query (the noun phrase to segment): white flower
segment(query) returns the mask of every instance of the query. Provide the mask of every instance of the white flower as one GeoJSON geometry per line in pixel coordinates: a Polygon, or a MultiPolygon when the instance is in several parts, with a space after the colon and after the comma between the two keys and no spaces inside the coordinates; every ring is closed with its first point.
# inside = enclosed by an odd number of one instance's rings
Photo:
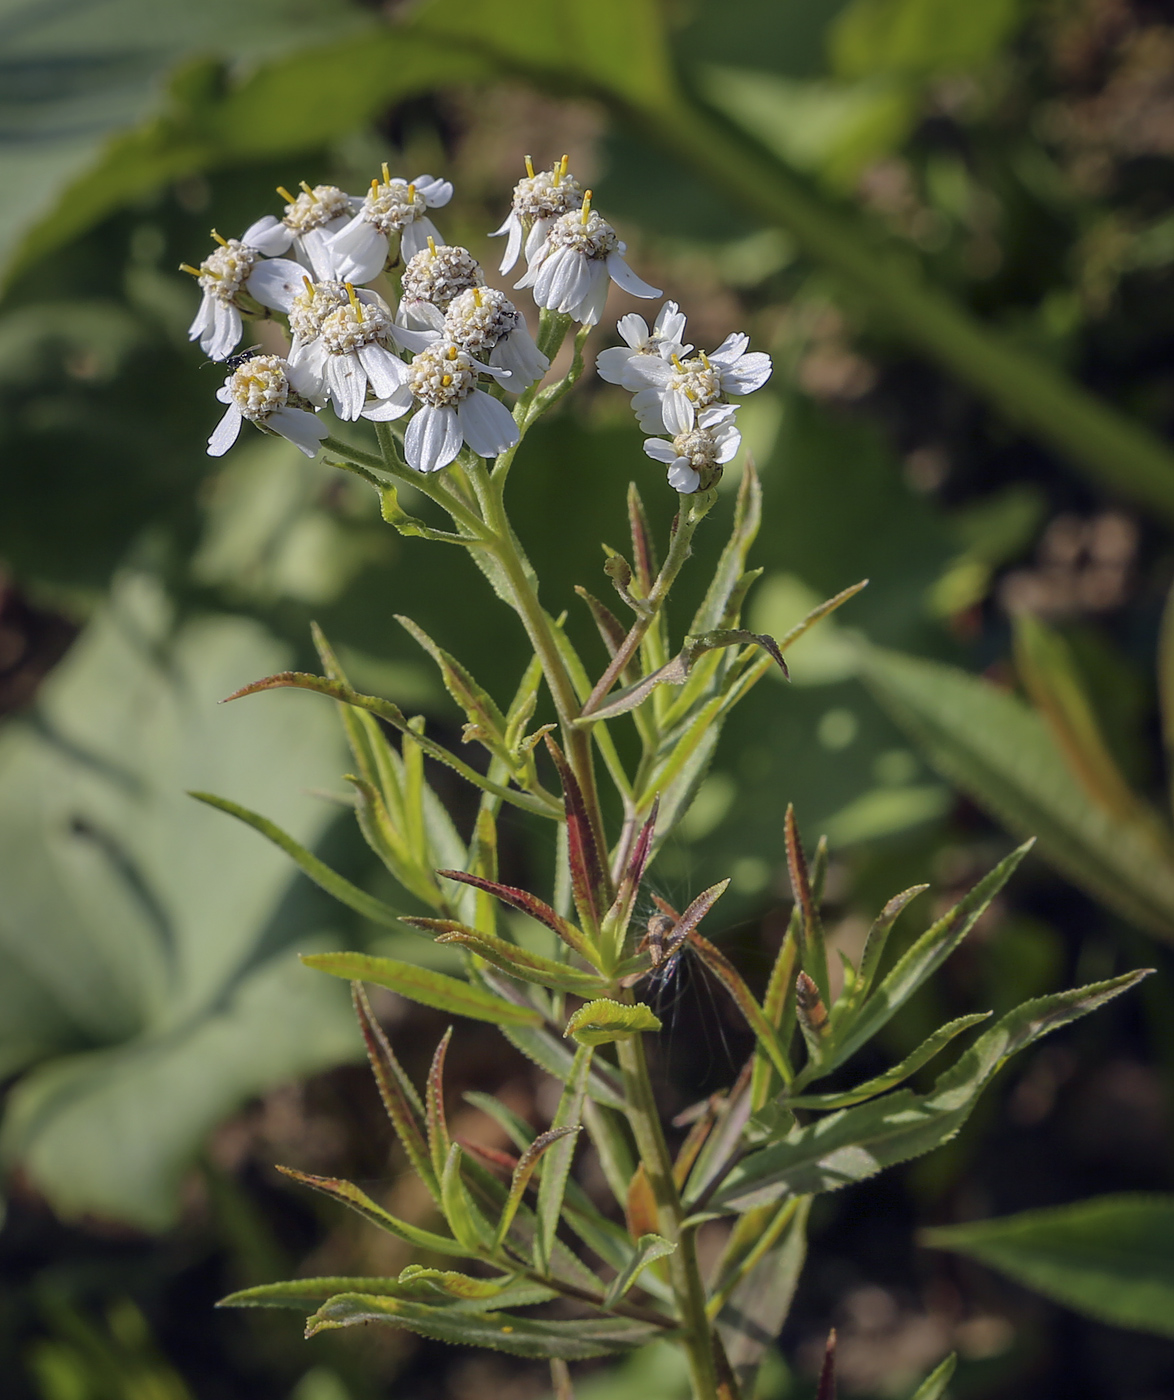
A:
{"type": "Polygon", "coordinates": [[[526,157],[527,176],[517,183],[513,193],[510,214],[500,228],[490,237],[509,235],[500,268],[502,274],[508,273],[516,263],[525,238],[525,256],[528,264],[543,243],[556,219],[581,207],[583,200],[580,184],[566,172],[568,159],[566,155],[549,170],[535,174],[530,157],[526,157]]]}
{"type": "Polygon", "coordinates": [[[302,193],[295,197],[281,186],[277,190],[287,202],[281,225],[285,232],[281,235],[275,227],[269,236],[274,243],[287,236],[299,262],[310,269],[318,281],[340,280],[336,266],[336,255],[331,246],[331,235],[340,230],[349,220],[360,201],[334,186],[320,185],[312,189],[303,181],[301,185],[302,193]]]}
{"type": "Polygon", "coordinates": [[[620,381],[624,388],[636,391],[632,403],[644,431],[686,432],[693,427],[697,412],[724,399],[727,394],[745,395],[761,387],[769,379],[772,369],[771,357],[761,352],[745,353],[749,338],[742,334],[731,334],[714,353],[685,360],[674,354],[668,360],[652,355],[633,356],[629,359],[620,381]]]}
{"type": "Polygon", "coordinates": [[[629,361],[635,355],[657,355],[666,360],[675,354],[679,357],[687,355],[694,347],[683,343],[687,317],[680,312],[677,302],[669,301],[661,307],[651,333],[643,317],[633,313],[624,316],[617,322],[617,329],[629,348],[613,347],[601,351],[596,359],[597,373],[607,382],[620,385],[629,361]]]}
{"type": "Polygon", "coordinates": [[[261,305],[285,311],[301,280],[301,270],[297,263],[282,259],[265,260],[259,244],[266,242],[267,221],[263,220],[250,226],[241,239],[223,239],[213,229],[213,236],[220,246],[196,268],[185,265],[181,268],[196,277],[203,294],[199,310],[189,329],[189,339],[200,341],[201,349],[213,360],[225,360],[240,341],[243,325],[238,298],[243,291],[261,305]]]}
{"type": "MultiPolygon", "coordinates": [[[[364,406],[368,385],[378,399],[387,399],[404,381],[408,369],[395,350],[400,345],[415,349],[429,343],[427,338],[396,326],[386,303],[373,292],[356,293],[349,283],[345,285],[346,299],[334,304],[317,322],[317,332],[311,340],[299,342],[290,355],[291,378],[299,392],[311,399],[328,397],[340,419],[357,420],[364,406]]],[[[317,317],[312,310],[306,315],[309,324],[317,317]]],[[[333,298],[328,285],[324,296],[333,298]]]]}
{"type": "Polygon", "coordinates": [[[417,253],[409,260],[402,278],[402,298],[396,320],[401,325],[418,329],[443,330],[443,315],[455,297],[467,289],[484,286],[485,280],[480,265],[467,249],[457,246],[437,246],[431,239],[427,248],[417,253]]]}
{"type": "Polygon", "coordinates": [[[359,212],[329,239],[337,263],[337,276],[355,283],[369,282],[382,270],[388,256],[390,237],[399,233],[401,253],[405,261],[426,248],[430,238],[438,247],[445,243],[426,211],[448,204],[453,192],[452,184],[423,173],[410,183],[401,178],[391,178],[384,163],[382,184],[374,180],[359,212]]]}
{"type": "Polygon", "coordinates": [[[261,355],[251,358],[231,373],[216,396],[229,407],[209,439],[208,455],[220,457],[236,442],[243,419],[248,419],[264,431],[284,436],[309,457],[316,456],[321,442],[327,435],[327,429],[312,412],[295,405],[300,401],[292,389],[286,361],[277,356],[261,355]]]}
{"type": "Polygon", "coordinates": [[[647,456],[668,466],[668,483],[681,494],[692,494],[702,488],[708,489],[721,477],[721,468],[736,455],[742,438],[733,420],[736,410],[734,405],[715,405],[704,409],[697,416],[696,426],[675,436],[671,442],[658,438],[649,438],[643,445],[647,456]]]}
{"type": "Polygon", "coordinates": [[[443,339],[457,345],[476,358],[488,353],[488,364],[510,373],[509,390],[519,392],[543,378],[549,368],[549,360],[536,346],[524,319],[504,293],[492,288],[475,287],[464,290],[450,303],[443,322],[443,339]]]}
{"type": "Polygon", "coordinates": [[[440,470],[454,461],[466,443],[479,457],[494,457],[516,444],[519,437],[517,425],[504,404],[476,386],[480,373],[499,379],[508,378],[504,371],[479,363],[454,343],[439,341],[414,357],[404,382],[385,402],[369,407],[363,415],[378,422],[401,417],[416,401],[420,406],[405,430],[404,447],[407,464],[424,474],[440,470]]]}
{"type": "Polygon", "coordinates": [[[571,315],[574,320],[586,325],[596,324],[602,314],[611,280],[628,293],[645,298],[659,297],[662,293],[638,277],[622,259],[625,248],[612,227],[590,209],[590,192],[586,193],[581,210],[564,215],[555,221],[517,288],[532,287],[535,300],[540,307],[571,315]]]}

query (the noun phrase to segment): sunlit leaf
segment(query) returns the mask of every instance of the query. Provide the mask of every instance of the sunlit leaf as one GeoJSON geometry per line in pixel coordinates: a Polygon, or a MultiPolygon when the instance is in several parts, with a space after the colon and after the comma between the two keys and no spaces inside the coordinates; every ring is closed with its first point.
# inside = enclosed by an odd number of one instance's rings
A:
{"type": "Polygon", "coordinates": [[[491,994],[472,984],[426,968],[392,959],[355,953],[310,954],[302,959],[310,967],[350,981],[363,981],[386,987],[411,1000],[445,1011],[504,1026],[538,1026],[543,1018],[536,1009],[519,1006],[491,994]]]}
{"type": "Polygon", "coordinates": [[[621,1299],[636,1283],[645,1269],[657,1260],[676,1252],[678,1246],[656,1234],[644,1234],[637,1240],[635,1251],[626,1267],[618,1274],[609,1287],[605,1300],[606,1306],[612,1306],[621,1299]]]}
{"type": "Polygon", "coordinates": [[[542,1275],[547,1273],[553,1246],[562,1210],[563,1200],[576,1144],[576,1134],[582,1123],[586,1084],[593,1056],[591,1045],[583,1045],[576,1053],[575,1060],[551,1124],[551,1131],[567,1129],[574,1131],[561,1132],[557,1141],[552,1143],[544,1159],[536,1211],[537,1227],[534,1250],[535,1266],[542,1275]]]}
{"type": "Polygon", "coordinates": [[[567,1022],[563,1036],[574,1038],[581,1046],[595,1046],[615,1042],[641,1032],[653,1032],[661,1030],[661,1022],[647,1005],[642,1003],[628,1004],[606,999],[600,999],[581,1006],[567,1022]]]}
{"type": "Polygon", "coordinates": [[[401,1221],[382,1208],[357,1186],[345,1180],[320,1177],[279,1166],[278,1170],[294,1180],[346,1205],[374,1225],[428,1252],[465,1257],[469,1251],[458,1241],[401,1221]]]}

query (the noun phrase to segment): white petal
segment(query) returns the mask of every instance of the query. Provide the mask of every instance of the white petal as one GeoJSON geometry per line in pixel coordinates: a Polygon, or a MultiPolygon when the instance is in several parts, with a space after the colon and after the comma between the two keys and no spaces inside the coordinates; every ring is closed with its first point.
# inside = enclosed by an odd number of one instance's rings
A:
{"type": "Polygon", "coordinates": [[[624,387],[634,392],[649,386],[664,390],[675,375],[675,368],[671,363],[655,355],[633,354],[628,360],[622,374],[620,382],[624,387]]]}
{"type": "Polygon", "coordinates": [[[523,229],[520,219],[515,215],[511,213],[500,229],[490,236],[499,236],[508,233],[508,239],[499,270],[503,275],[511,271],[517,261],[521,251],[523,229]]]}
{"type": "Polygon", "coordinates": [[[332,354],[327,357],[325,379],[330,388],[333,405],[339,417],[346,422],[359,418],[364,403],[366,387],[366,374],[356,356],[349,354],[332,354]]]}
{"type": "Polygon", "coordinates": [[[268,215],[249,226],[242,237],[241,242],[269,257],[279,256],[288,251],[292,241],[292,233],[285,224],[272,215],[268,215]]]}
{"type": "Polygon", "coordinates": [[[405,433],[404,444],[406,460],[415,469],[423,473],[429,473],[442,469],[457,457],[462,445],[462,436],[456,410],[449,407],[440,408],[424,405],[411,420],[405,433]]]}
{"type": "Polygon", "coordinates": [[[627,264],[617,251],[607,257],[607,269],[612,281],[624,291],[636,296],[649,299],[661,296],[662,292],[641,279],[627,264]]]}
{"type": "Polygon", "coordinates": [[[717,461],[719,465],[724,465],[730,462],[736,455],[741,444],[741,433],[731,422],[719,429],[715,435],[718,445],[717,461]]]}
{"type": "Polygon", "coordinates": [[[750,393],[762,387],[771,376],[773,366],[770,356],[761,352],[742,355],[731,368],[722,373],[722,387],[725,392],[741,395],[750,393]]]}
{"type": "Polygon", "coordinates": [[[420,175],[412,182],[415,186],[417,194],[421,196],[429,207],[441,207],[450,201],[454,191],[451,183],[442,179],[434,179],[429,175],[420,175]]]}
{"type": "Polygon", "coordinates": [[[668,474],[668,483],[681,494],[694,494],[700,487],[700,474],[688,464],[688,458],[679,458],[674,466],[670,467],[668,474]]]}
{"type": "Polygon", "coordinates": [[[372,392],[380,399],[386,399],[407,381],[408,373],[407,366],[396,356],[382,347],[374,344],[368,344],[357,350],[358,358],[366,374],[372,392]]]}
{"type": "Polygon", "coordinates": [[[677,460],[678,454],[672,444],[665,439],[657,438],[648,438],[643,444],[643,449],[650,458],[666,465],[670,465],[677,460]]]}
{"type": "Polygon", "coordinates": [[[637,393],[632,398],[632,407],[637,416],[640,429],[646,433],[654,434],[667,431],[663,418],[663,395],[650,387],[637,393]]]}
{"type": "Polygon", "coordinates": [[[732,419],[737,411],[737,406],[733,404],[718,403],[707,406],[697,414],[697,422],[699,427],[712,429],[732,419]]]}
{"type": "Polygon", "coordinates": [[[519,441],[518,427],[512,415],[503,403],[481,390],[476,390],[462,401],[456,411],[464,440],[475,453],[484,458],[495,457],[519,441]]]}
{"type": "Polygon", "coordinates": [[[207,454],[211,456],[218,457],[224,455],[235,442],[239,434],[242,418],[239,408],[231,403],[208,440],[207,454]]]}
{"type": "Polygon", "coordinates": [[[216,298],[213,308],[214,330],[201,341],[201,347],[212,360],[222,360],[228,357],[239,342],[243,332],[242,319],[237,309],[231,304],[216,298]]]}
{"type": "Polygon", "coordinates": [[[199,308],[195,317],[189,328],[189,339],[193,341],[211,332],[214,326],[214,315],[213,296],[205,292],[202,296],[199,308]]]}
{"type": "Polygon", "coordinates": [[[444,314],[431,303],[418,299],[402,300],[395,317],[397,326],[418,331],[444,331],[444,314]]]}
{"type": "Polygon", "coordinates": [[[723,368],[732,366],[744,353],[749,343],[749,337],[742,333],[730,333],[717,349],[708,356],[711,362],[723,368]]]}
{"type": "Polygon", "coordinates": [[[266,426],[286,438],[311,459],[317,455],[321,442],[327,435],[327,427],[313,414],[297,408],[281,407],[268,416],[266,426]]]}
{"type": "Polygon", "coordinates": [[[370,240],[369,235],[373,232],[378,236],[378,232],[366,217],[362,210],[330,237],[332,246],[338,255],[349,256],[359,250],[364,249],[370,240]]]}
{"type": "MultiPolygon", "coordinates": [[[[649,328],[644,318],[635,313],[629,313],[621,318],[617,323],[617,330],[625,342],[634,350],[641,350],[648,342],[650,338],[649,328]]],[[[659,317],[656,325],[659,331],[659,317]]]]}
{"type": "Polygon", "coordinates": [[[611,347],[600,352],[596,358],[596,370],[599,376],[607,382],[618,385],[622,383],[628,362],[636,352],[622,347],[611,347]]]}
{"type": "Polygon", "coordinates": [[[291,260],[276,258],[263,261],[256,266],[245,284],[247,292],[262,304],[273,309],[288,311],[295,296],[303,291],[305,283],[305,270],[301,265],[291,260]]]}
{"type": "Polygon", "coordinates": [[[665,302],[658,313],[655,324],[655,331],[662,339],[677,342],[681,341],[685,331],[687,320],[686,316],[680,313],[678,304],[671,300],[665,302]]]}
{"type": "Polygon", "coordinates": [[[405,264],[412,257],[428,248],[430,236],[437,247],[445,245],[445,241],[434,223],[424,215],[405,225],[401,235],[401,252],[405,264]]]}
{"type": "Polygon", "coordinates": [[[517,392],[542,379],[550,368],[550,362],[547,356],[538,349],[525,323],[521,321],[517,327],[500,341],[490,356],[490,365],[498,365],[511,372],[513,377],[507,387],[512,391],[517,392]]]}
{"type": "MultiPolygon", "coordinates": [[[[330,238],[330,225],[308,230],[295,241],[299,245],[299,252],[313,270],[316,280],[321,281],[341,280],[338,275],[341,260],[331,247],[330,238]]],[[[337,226],[340,230],[343,224],[339,222],[337,226]]]]}
{"type": "Polygon", "coordinates": [[[597,325],[604,312],[610,285],[606,264],[593,260],[589,265],[591,280],[588,290],[575,307],[571,309],[575,320],[584,325],[597,325]]]}
{"type": "Polygon", "coordinates": [[[230,391],[231,375],[222,387],[216,391],[216,397],[218,401],[224,404],[228,404],[232,401],[231,390],[230,391]]]}
{"type": "Polygon", "coordinates": [[[379,400],[364,407],[361,416],[373,421],[390,421],[402,417],[412,405],[414,399],[406,383],[386,399],[379,400]]]}
{"type": "Polygon", "coordinates": [[[662,411],[663,421],[668,432],[674,435],[689,431],[694,427],[695,417],[694,403],[681,391],[669,390],[663,397],[662,411]]]}
{"type": "Polygon", "coordinates": [[[526,238],[524,251],[527,262],[531,262],[539,256],[546,242],[547,237],[554,222],[554,218],[541,218],[534,221],[526,238]]]}

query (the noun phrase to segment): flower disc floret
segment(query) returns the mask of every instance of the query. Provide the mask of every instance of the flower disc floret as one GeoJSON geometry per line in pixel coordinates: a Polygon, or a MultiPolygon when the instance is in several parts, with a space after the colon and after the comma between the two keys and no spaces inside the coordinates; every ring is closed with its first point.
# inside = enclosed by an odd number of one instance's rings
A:
{"type": "Polygon", "coordinates": [[[322,319],[319,334],[325,349],[332,354],[347,354],[356,352],[368,345],[375,344],[387,346],[392,343],[395,327],[391,316],[385,305],[346,300],[322,319]]]}
{"type": "Polygon", "coordinates": [[[513,304],[502,292],[491,288],[468,288],[450,302],[445,318],[444,337],[475,355],[490,351],[506,336],[516,330],[521,318],[513,304]]]}
{"type": "Polygon", "coordinates": [[[409,386],[414,397],[424,404],[438,408],[454,406],[476,389],[479,368],[468,353],[452,343],[439,342],[415,356],[409,368],[409,386]]]}
{"type": "Polygon", "coordinates": [[[733,459],[740,445],[741,437],[734,420],[736,408],[728,404],[716,404],[699,412],[695,426],[677,433],[671,441],[654,437],[644,443],[645,454],[667,467],[669,484],[681,494],[690,494],[711,487],[721,478],[723,466],[733,459]]]}
{"type": "Polygon", "coordinates": [[[640,279],[622,259],[625,247],[609,224],[589,208],[589,192],[580,210],[563,216],[555,222],[517,287],[532,287],[537,306],[571,316],[581,324],[592,325],[598,323],[605,304],[610,280],[632,295],[648,298],[659,297],[660,291],[640,279]]]}
{"type": "Polygon", "coordinates": [[[512,269],[525,245],[525,257],[529,264],[544,242],[554,220],[582,207],[584,196],[578,181],[567,172],[567,159],[566,155],[548,171],[534,173],[530,158],[526,158],[527,176],[518,182],[513,191],[510,214],[492,237],[509,235],[500,270],[504,274],[512,269]]]}
{"type": "Polygon", "coordinates": [[[721,373],[714,368],[706,356],[702,355],[682,362],[676,355],[671,358],[675,372],[669,381],[669,392],[680,393],[690,400],[696,411],[720,400],[722,390],[721,373]]]}
{"type": "Polygon", "coordinates": [[[229,239],[200,263],[198,281],[201,290],[222,300],[231,302],[239,293],[261,259],[261,255],[238,239],[229,239]]]}
{"type": "Polygon", "coordinates": [[[232,373],[226,382],[231,401],[244,417],[252,421],[261,421],[288,402],[290,391],[286,362],[278,356],[254,356],[232,373]]]}
{"type": "Polygon", "coordinates": [[[310,458],[316,455],[327,430],[311,410],[312,406],[294,391],[290,378],[290,367],[284,359],[270,355],[257,355],[249,359],[229,375],[216,397],[228,407],[209,440],[208,454],[221,457],[236,441],[243,421],[250,421],[266,432],[284,436],[310,458]]]}
{"type": "Polygon", "coordinates": [[[620,241],[614,229],[595,211],[590,211],[585,220],[579,212],[573,211],[557,219],[546,238],[550,252],[564,247],[591,259],[600,260],[621,249],[620,241]]]}
{"type": "Polygon", "coordinates": [[[318,185],[312,189],[306,188],[293,201],[286,204],[284,217],[282,221],[295,236],[301,236],[313,230],[325,227],[335,219],[345,216],[349,218],[351,213],[351,198],[340,188],[329,185],[318,185]]]}
{"type": "Polygon", "coordinates": [[[341,281],[311,282],[307,278],[303,288],[293,299],[288,314],[291,337],[295,344],[307,342],[318,336],[326,318],[349,300],[345,284],[341,281]]]}
{"type": "Polygon", "coordinates": [[[409,261],[403,275],[402,286],[404,300],[429,303],[444,312],[460,293],[470,288],[484,286],[484,275],[478,262],[467,249],[457,246],[440,246],[426,249],[414,255],[409,261]]]}

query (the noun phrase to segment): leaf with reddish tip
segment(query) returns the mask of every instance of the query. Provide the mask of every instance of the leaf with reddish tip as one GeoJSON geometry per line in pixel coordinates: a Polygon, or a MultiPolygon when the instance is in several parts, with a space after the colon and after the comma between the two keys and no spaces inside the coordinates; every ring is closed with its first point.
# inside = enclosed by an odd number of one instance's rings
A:
{"type": "Polygon", "coordinates": [[[558,1141],[579,1131],[579,1125],[568,1124],[558,1127],[554,1127],[532,1139],[515,1165],[509,1193],[498,1224],[494,1247],[498,1250],[506,1238],[523,1196],[525,1190],[543,1155],[558,1141]]]}
{"type": "Polygon", "coordinates": [[[598,929],[602,913],[608,902],[606,878],[603,863],[578,782],[557,742],[549,734],[544,736],[546,745],[555,763],[563,790],[573,899],[581,921],[592,932],[598,929]]]}
{"type": "Polygon", "coordinates": [[[802,913],[800,952],[800,964],[810,973],[825,1005],[830,1001],[830,987],[822,923],[812,889],[809,870],[803,849],[792,804],[788,804],[785,820],[785,842],[788,867],[794,898],[802,913]]]}
{"type": "Polygon", "coordinates": [[[594,961],[594,954],[590,944],[581,932],[538,897],[521,889],[496,882],[468,872],[446,869],[437,871],[439,875],[483,890],[538,921],[554,932],[570,947],[588,961],[594,961]]]}
{"type": "Polygon", "coordinates": [[[636,578],[644,596],[648,596],[658,571],[658,564],[647,517],[642,501],[635,483],[630,483],[627,498],[628,514],[636,578]]]}
{"type": "Polygon", "coordinates": [[[448,1131],[443,1098],[443,1071],[446,1054],[454,1030],[450,1025],[436,1047],[426,1082],[425,1107],[429,1155],[437,1180],[442,1177],[452,1144],[448,1131]]]}
{"type": "Polygon", "coordinates": [[[435,1199],[439,1199],[439,1184],[431,1163],[428,1146],[420,1125],[423,1108],[414,1089],[398,1061],[384,1032],[372,1013],[362,983],[352,982],[352,996],[371,1065],[384,1106],[399,1140],[414,1169],[435,1199]]]}
{"type": "Polygon", "coordinates": [[[610,656],[614,657],[625,639],[626,631],[621,623],[609,609],[586,589],[581,586],[576,586],[575,591],[588,606],[604,644],[610,656]]]}
{"type": "Polygon", "coordinates": [[[654,801],[648,817],[642,827],[635,843],[614,902],[608,912],[604,922],[617,952],[622,951],[631,914],[651,853],[653,840],[659,809],[659,795],[654,801]]]}
{"type": "MultiPolygon", "coordinates": [[[[666,962],[676,954],[693,931],[729,886],[730,882],[728,878],[705,890],[693,900],[676,922],[669,943],[665,946],[663,958],[666,962]]],[[[662,912],[671,918],[676,917],[670,906],[663,905],[662,912]]],[[[664,903],[655,897],[659,908],[664,903]]]]}
{"type": "Polygon", "coordinates": [[[309,967],[349,980],[359,980],[384,986],[414,1001],[442,1010],[503,1026],[540,1026],[543,1017],[535,1008],[522,1006],[494,995],[472,984],[435,971],[393,959],[354,953],[303,954],[301,960],[309,967]]]}
{"type": "Polygon", "coordinates": [[[381,1207],[353,1183],[339,1179],[319,1177],[278,1165],[277,1170],[294,1180],[346,1205],[373,1224],[405,1241],[427,1251],[465,1258],[468,1252],[457,1240],[445,1237],[399,1220],[381,1207]]]}
{"type": "Polygon", "coordinates": [[[448,692],[465,713],[469,723],[477,728],[479,738],[492,753],[508,762],[511,758],[505,739],[506,719],[490,695],[454,657],[442,648],[412,620],[402,615],[395,615],[395,619],[433,659],[440,670],[443,682],[448,692]]]}
{"type": "Polygon", "coordinates": [[[541,956],[499,937],[450,920],[412,917],[402,920],[414,927],[438,931],[438,943],[456,943],[467,947],[511,976],[549,988],[567,991],[579,996],[592,997],[607,989],[608,983],[596,975],[541,956]]]}
{"type": "Polygon", "coordinates": [[[582,1124],[584,1098],[594,1052],[590,1046],[580,1046],[551,1124],[551,1131],[571,1128],[571,1133],[560,1132],[544,1164],[536,1205],[537,1227],[534,1240],[534,1264],[541,1274],[548,1274],[576,1143],[576,1135],[582,1124]]]}
{"type": "Polygon", "coordinates": [[[779,1043],[774,1029],[738,971],[717,947],[694,931],[690,937],[691,945],[704,963],[728,991],[766,1055],[785,1082],[791,1079],[791,1069],[785,1052],[779,1043]]]}
{"type": "Polygon", "coordinates": [[[830,1332],[827,1340],[824,1357],[817,1388],[816,1400],[836,1400],[836,1378],[835,1371],[836,1333],[834,1327],[830,1332]]]}

